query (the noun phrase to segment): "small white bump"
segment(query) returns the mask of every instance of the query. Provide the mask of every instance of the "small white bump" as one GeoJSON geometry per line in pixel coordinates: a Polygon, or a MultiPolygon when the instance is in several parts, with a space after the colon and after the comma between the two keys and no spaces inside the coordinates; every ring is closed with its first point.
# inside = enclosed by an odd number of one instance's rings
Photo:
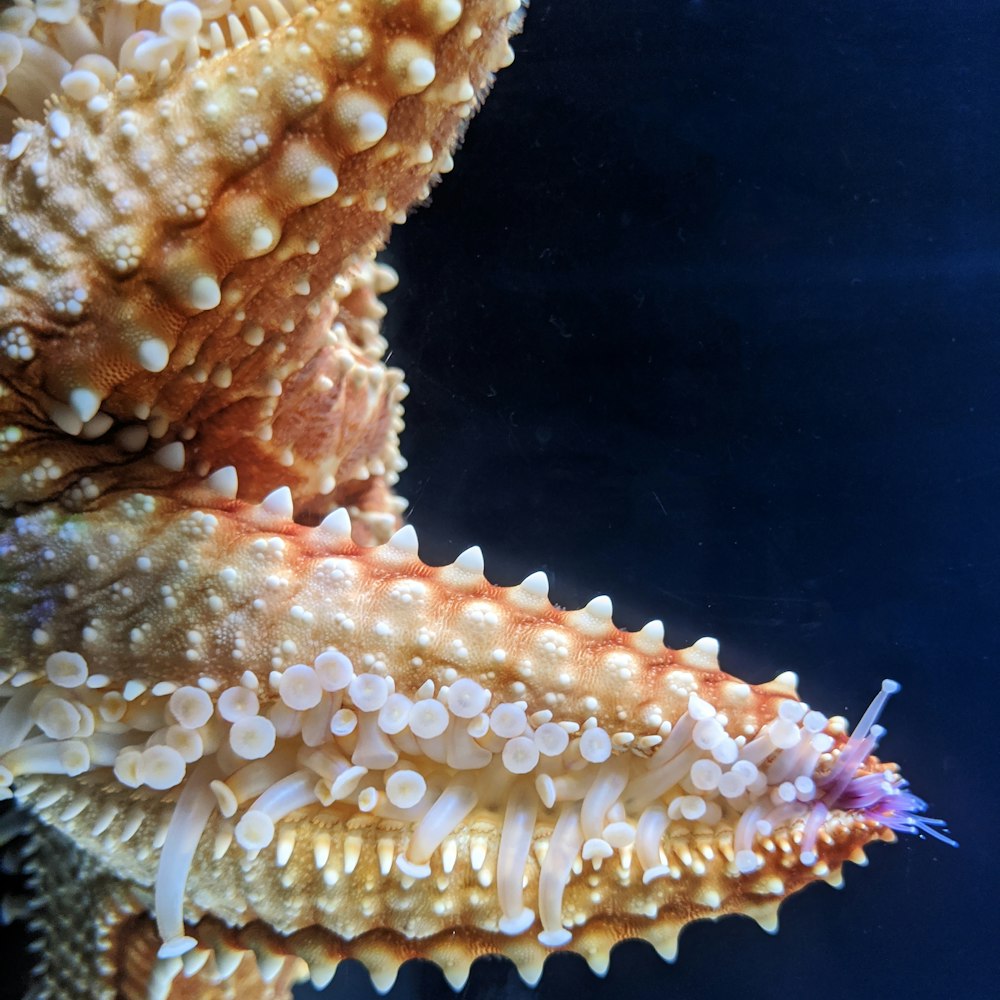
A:
{"type": "Polygon", "coordinates": [[[367,146],[373,145],[383,138],[387,131],[387,121],[380,113],[373,111],[366,111],[357,118],[356,126],[358,139],[367,146]]]}
{"type": "Polygon", "coordinates": [[[483,554],[479,546],[472,546],[461,553],[455,560],[453,564],[454,567],[464,572],[477,575],[483,574],[484,568],[484,561],[483,554]]]}
{"type": "MultiPolygon", "coordinates": [[[[249,252],[255,255],[261,255],[272,249],[276,242],[277,236],[270,227],[263,225],[254,228],[250,235],[249,242],[249,252]]],[[[251,346],[258,346],[263,340],[263,329],[257,326],[247,329],[242,338],[251,346]],[[261,338],[257,345],[249,343],[256,335],[258,330],[261,338]],[[249,340],[248,335],[250,329],[254,331],[249,340]]]]}
{"type": "Polygon", "coordinates": [[[234,466],[227,466],[217,470],[205,479],[206,487],[229,499],[235,499],[238,491],[238,476],[234,466]]]}
{"type": "Polygon", "coordinates": [[[79,387],[72,390],[69,395],[69,404],[83,423],[87,423],[97,414],[101,400],[97,393],[88,388],[79,387]]]}
{"type": "Polygon", "coordinates": [[[268,513],[287,520],[292,519],[294,511],[292,494],[288,486],[282,486],[268,494],[261,502],[261,507],[268,513]]]}
{"type": "Polygon", "coordinates": [[[200,275],[190,282],[188,289],[187,300],[191,308],[200,311],[207,311],[215,308],[220,304],[222,299],[220,287],[215,278],[209,275],[200,275]]]}
{"type": "Polygon", "coordinates": [[[154,373],[162,372],[166,367],[169,361],[170,351],[166,342],[159,338],[148,338],[140,343],[137,352],[137,357],[140,364],[145,370],[154,373]]]}
{"type": "Polygon", "coordinates": [[[185,463],[185,448],[181,442],[176,441],[162,447],[154,454],[153,458],[156,464],[170,471],[181,471],[185,463]]]}
{"type": "Polygon", "coordinates": [[[407,66],[407,79],[414,87],[425,88],[434,80],[436,71],[434,63],[430,59],[423,57],[418,57],[411,60],[407,66]]]}
{"type": "Polygon", "coordinates": [[[329,198],[338,190],[339,182],[337,175],[331,167],[325,165],[313,168],[310,172],[307,181],[307,194],[312,204],[329,198]]]}

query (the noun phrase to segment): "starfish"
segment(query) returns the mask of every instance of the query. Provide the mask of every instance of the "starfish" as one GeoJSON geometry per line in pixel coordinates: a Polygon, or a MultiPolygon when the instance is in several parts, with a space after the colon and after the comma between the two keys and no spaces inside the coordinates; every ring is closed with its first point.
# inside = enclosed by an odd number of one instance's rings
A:
{"type": "Polygon", "coordinates": [[[397,279],[373,257],[413,204],[426,198],[497,71],[513,59],[508,39],[520,26],[520,0],[198,0],[25,0],[0,14],[0,82],[6,126],[0,187],[0,577],[6,614],[0,628],[0,797],[18,797],[31,828],[28,867],[43,945],[36,996],[281,997],[304,976],[323,987],[344,957],[361,958],[383,991],[408,957],[431,957],[458,988],[478,954],[505,953],[533,983],[552,949],[575,949],[600,973],[616,941],[640,936],[671,960],[685,923],[738,911],[773,929],[779,902],[808,883],[840,880],[842,865],[898,831],[941,834],[894,766],[875,758],[880,712],[898,685],[888,680],[854,728],[801,702],[791,673],[754,687],[720,671],[715,639],[669,650],[659,621],[630,634],[615,628],[606,596],[570,612],[552,605],[543,573],[506,588],[488,583],[478,548],[439,568],[424,563],[397,496],[403,374],[385,366],[379,298],[397,279]]]}

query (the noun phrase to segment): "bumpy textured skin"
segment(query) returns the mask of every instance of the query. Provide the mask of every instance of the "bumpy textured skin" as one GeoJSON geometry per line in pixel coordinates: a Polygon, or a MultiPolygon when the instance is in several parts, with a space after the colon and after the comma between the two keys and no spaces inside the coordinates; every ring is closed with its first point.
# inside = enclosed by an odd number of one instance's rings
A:
{"type": "MultiPolygon", "coordinates": [[[[552,714],[571,733],[597,726],[614,737],[615,757],[642,772],[668,721],[682,719],[694,694],[717,708],[729,739],[751,739],[797,698],[790,677],[754,688],[720,672],[711,640],[682,651],[667,649],[655,624],[631,635],[614,628],[606,602],[567,612],[552,606],[537,578],[508,589],[487,582],[476,550],[443,568],[424,565],[409,534],[391,536],[404,505],[391,492],[400,469],[402,373],[384,366],[378,296],[395,278],[372,262],[389,229],[450,165],[450,153],[496,70],[509,63],[517,0],[319,0],[273,9],[255,38],[92,107],[55,95],[42,121],[20,121],[0,170],[0,424],[0,665],[11,692],[43,686],[48,658],[71,651],[104,680],[78,695],[113,735],[118,718],[162,718],[169,693],[188,684],[213,693],[250,676],[264,708],[277,703],[275,674],[334,647],[412,696],[429,679],[439,691],[460,676],[474,679],[498,701],[552,714]],[[259,501],[286,485],[296,512],[259,501]],[[344,505],[352,519],[319,520],[344,505]]],[[[156,958],[160,940],[151,916],[159,850],[179,793],[120,784],[106,764],[76,775],[43,772],[13,782],[35,825],[26,868],[38,900],[33,920],[42,942],[36,997],[280,998],[304,976],[322,986],[345,956],[361,959],[384,990],[407,957],[431,957],[459,987],[477,955],[501,952],[533,983],[548,952],[534,927],[501,935],[495,880],[503,804],[484,800],[456,826],[424,881],[400,876],[393,863],[404,855],[413,827],[342,802],[292,811],[275,846],[248,855],[232,844],[232,824],[215,812],[201,837],[187,880],[185,920],[198,945],[181,957],[156,958]]],[[[814,866],[800,863],[791,828],[764,840],[759,870],[735,872],[732,825],[676,824],[662,847],[669,876],[645,884],[627,846],[601,865],[576,863],[562,903],[577,951],[602,972],[616,940],[641,936],[671,959],[683,924],[739,911],[773,928],[779,901],[817,877],[836,882],[845,859],[863,860],[862,846],[893,834],[873,819],[844,813],[822,826],[814,866]]],[[[526,898],[535,894],[558,812],[540,809],[524,874],[526,898]]],[[[828,720],[830,741],[845,746],[842,720],[828,720]]]]}
{"type": "MultiPolygon", "coordinates": [[[[190,436],[188,468],[208,470],[236,462],[246,496],[258,497],[278,483],[290,486],[299,504],[307,507],[339,484],[339,503],[366,492],[356,483],[397,473],[402,373],[379,364],[385,346],[377,332],[378,308],[372,299],[371,253],[450,162],[450,151],[496,69],[510,60],[507,21],[514,5],[500,0],[449,6],[431,2],[367,2],[342,5],[329,0],[309,7],[262,38],[185,70],[161,88],[113,98],[107,110],[93,114],[60,95],[52,103],[72,123],[68,136],[55,135],[51,121],[22,123],[20,156],[3,162],[0,177],[0,243],[4,253],[3,326],[31,358],[1,356],[0,420],[21,433],[5,454],[0,497],[6,506],[54,498],[90,472],[97,487],[150,482],[149,473],[126,466],[115,430],[144,422],[160,445],[190,436]],[[74,388],[92,392],[115,423],[94,441],[75,441],[53,425],[53,414],[74,421],[67,409],[74,388]],[[425,87],[407,81],[405,59],[432,59],[437,76],[425,87]],[[333,195],[310,191],[307,179],[316,168],[334,169],[339,185],[333,195]],[[197,280],[224,287],[223,308],[198,308],[212,301],[191,293],[197,280]],[[170,352],[165,367],[143,360],[142,345],[154,342],[170,352]],[[363,132],[364,114],[380,115],[389,126],[383,138],[363,132]],[[364,38],[362,55],[341,47],[350,28],[364,38]],[[271,233],[269,240],[253,244],[256,231],[271,233]]],[[[390,525],[400,509],[389,501],[390,525]]]]}

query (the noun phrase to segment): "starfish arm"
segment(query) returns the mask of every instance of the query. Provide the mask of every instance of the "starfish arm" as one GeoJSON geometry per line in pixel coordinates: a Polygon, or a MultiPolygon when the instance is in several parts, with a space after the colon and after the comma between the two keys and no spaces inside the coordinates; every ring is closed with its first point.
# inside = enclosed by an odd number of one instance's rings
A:
{"type": "Polygon", "coordinates": [[[25,0],[0,18],[0,534],[0,795],[31,810],[29,877],[41,903],[34,922],[45,950],[38,996],[286,998],[294,980],[326,984],[342,958],[359,958],[386,990],[407,958],[430,957],[458,989],[478,954],[505,953],[533,983],[552,949],[576,950],[601,974],[616,941],[640,936],[672,960],[679,930],[691,920],[742,912],[773,931],[781,900],[817,879],[837,883],[845,860],[864,862],[864,846],[905,831],[945,838],[893,766],[876,758],[880,712],[899,685],[887,680],[853,731],[800,701],[793,673],[753,686],[721,671],[715,639],[671,650],[657,621],[631,634],[616,628],[606,596],[570,612],[552,605],[543,573],[508,588],[489,583],[476,547],[440,568],[420,560],[415,530],[399,526],[403,373],[386,366],[381,299],[396,277],[373,260],[393,224],[430,192],[497,71],[512,60],[507,38],[519,27],[520,0],[267,0],[233,5],[205,0],[25,0]]]}
{"type": "MultiPolygon", "coordinates": [[[[0,296],[5,330],[17,349],[0,355],[1,415],[8,429],[0,497],[6,506],[62,494],[95,468],[121,467],[152,443],[188,442],[196,461],[212,466],[222,449],[231,454],[248,486],[265,483],[276,467],[302,469],[269,486],[289,485],[300,501],[316,500],[352,477],[398,473],[394,442],[401,375],[380,365],[381,339],[358,329],[374,320],[362,287],[382,280],[371,272],[371,254],[451,163],[451,153],[497,70],[512,59],[507,41],[519,3],[506,0],[338,3],[321,0],[188,67],[171,70],[164,82],[115,88],[82,104],[67,92],[56,94],[40,121],[22,121],[0,166],[0,248],[7,272],[0,296]],[[378,446],[358,448],[346,426],[342,453],[318,462],[298,435],[277,433],[310,393],[327,396],[331,381],[348,393],[368,392],[378,446]],[[287,387],[294,395],[283,408],[276,402],[287,387]],[[46,476],[32,474],[45,461],[46,476]]],[[[340,416],[335,402],[322,417],[336,424],[340,416]]]]}
{"type": "Polygon", "coordinates": [[[895,772],[870,756],[887,687],[854,734],[799,702],[790,675],[753,687],[720,671],[713,640],[671,651],[657,622],[633,634],[615,628],[607,597],[572,612],[553,607],[538,574],[508,589],[488,583],[478,549],[441,568],[422,563],[410,527],[373,549],[358,546],[342,509],[313,529],[297,524],[271,503],[247,505],[204,486],[168,495],[126,494],[103,499],[81,514],[59,515],[51,509],[20,517],[1,538],[4,589],[14,599],[0,654],[8,665],[9,725],[23,712],[55,741],[20,740],[2,761],[22,800],[123,883],[152,896],[166,961],[198,947],[198,922],[210,915],[265,941],[271,962],[321,945],[321,964],[359,956],[382,984],[410,957],[431,957],[459,984],[476,955],[496,950],[512,957],[530,980],[549,947],[571,947],[600,969],[617,939],[642,935],[671,955],[681,926],[694,917],[740,912],[773,926],[779,901],[818,878],[831,878],[869,842],[894,836],[873,805],[903,793],[895,772]],[[569,878],[573,864],[594,868],[588,880],[569,878]]]}

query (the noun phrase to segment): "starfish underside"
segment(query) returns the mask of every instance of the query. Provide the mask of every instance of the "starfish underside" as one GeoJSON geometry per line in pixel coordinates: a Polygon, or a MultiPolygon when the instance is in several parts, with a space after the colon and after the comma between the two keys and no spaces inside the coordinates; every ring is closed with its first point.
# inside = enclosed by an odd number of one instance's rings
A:
{"type": "Polygon", "coordinates": [[[800,702],[792,674],[756,687],[720,672],[714,639],[671,651],[658,621],[630,634],[614,627],[607,597],[570,612],[551,605],[542,573],[506,589],[487,582],[478,548],[439,568],[424,564],[393,489],[400,471],[402,372],[385,367],[379,295],[394,285],[394,272],[373,262],[392,225],[429,192],[497,71],[513,59],[507,39],[520,27],[519,0],[173,0],[22,0],[0,15],[0,120],[6,126],[0,197],[0,578],[0,797],[18,797],[29,836],[23,849],[42,949],[34,995],[66,997],[287,997],[295,980],[326,984],[344,957],[360,958],[385,990],[408,957],[431,957],[459,987],[477,955],[502,952],[534,983],[550,950],[570,947],[603,972],[614,942],[641,936],[671,959],[683,924],[737,911],[772,929],[780,900],[817,878],[837,883],[843,863],[897,830],[934,830],[894,768],[873,758],[888,681],[854,731],[800,702]]]}

